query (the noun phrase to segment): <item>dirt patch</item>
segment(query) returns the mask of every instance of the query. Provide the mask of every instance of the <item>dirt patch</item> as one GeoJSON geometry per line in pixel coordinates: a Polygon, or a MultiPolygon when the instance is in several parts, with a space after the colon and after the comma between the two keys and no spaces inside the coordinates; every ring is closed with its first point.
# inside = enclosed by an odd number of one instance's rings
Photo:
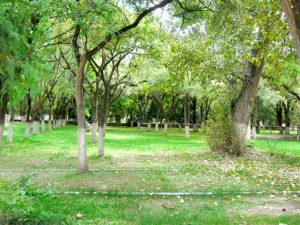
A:
{"type": "Polygon", "coordinates": [[[245,203],[251,203],[252,206],[239,208],[235,207],[228,210],[228,212],[231,212],[236,211],[236,212],[245,214],[250,215],[262,215],[277,216],[295,214],[299,214],[300,216],[300,202],[298,197],[294,196],[277,196],[267,197],[261,196],[263,197],[244,197],[242,198],[245,203]]]}
{"type": "Polygon", "coordinates": [[[248,214],[263,215],[278,216],[290,214],[300,214],[300,206],[299,204],[285,203],[283,204],[273,204],[257,205],[250,208],[244,209],[239,209],[238,211],[241,213],[248,214]]]}

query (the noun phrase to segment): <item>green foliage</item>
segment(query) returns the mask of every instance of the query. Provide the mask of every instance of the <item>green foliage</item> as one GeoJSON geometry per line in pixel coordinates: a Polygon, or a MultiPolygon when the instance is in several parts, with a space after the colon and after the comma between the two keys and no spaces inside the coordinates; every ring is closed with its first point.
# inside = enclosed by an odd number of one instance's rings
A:
{"type": "Polygon", "coordinates": [[[24,190],[16,186],[13,186],[6,181],[4,179],[0,178],[0,221],[5,221],[10,224],[21,224],[25,222],[31,217],[34,210],[30,199],[27,195],[26,197],[24,190]]]}

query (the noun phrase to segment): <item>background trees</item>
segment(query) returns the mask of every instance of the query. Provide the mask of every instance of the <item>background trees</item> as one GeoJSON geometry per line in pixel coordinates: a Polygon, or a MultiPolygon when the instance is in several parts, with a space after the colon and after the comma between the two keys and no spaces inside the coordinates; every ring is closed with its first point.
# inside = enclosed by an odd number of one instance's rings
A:
{"type": "MultiPolygon", "coordinates": [[[[3,23],[0,35],[1,46],[0,109],[0,137],[2,137],[5,114],[26,116],[27,127],[25,131],[25,137],[29,137],[33,121],[33,134],[39,134],[39,122],[42,122],[42,132],[46,130],[44,115],[49,115],[48,128],[63,126],[69,115],[78,122],[78,166],[83,173],[88,170],[86,154],[86,125],[91,122],[91,141],[98,144],[98,156],[104,155],[104,144],[105,128],[108,118],[120,122],[127,120],[131,126],[135,125],[140,128],[147,123],[149,132],[155,122],[155,131],[159,132],[159,126],[164,126],[164,133],[168,134],[168,127],[175,125],[179,128],[184,124],[186,137],[188,138],[191,123],[195,131],[203,125],[219,132],[221,145],[215,147],[237,156],[243,153],[250,124],[252,124],[253,138],[260,125],[267,126],[272,129],[276,125],[287,134],[293,125],[299,101],[299,67],[295,51],[297,47],[297,0],[286,3],[282,1],[181,1],[177,0],[145,1],[69,1],[65,2],[36,0],[14,4],[14,0],[1,3],[2,12],[0,19],[3,23]],[[164,8],[165,18],[161,19],[151,12],[164,8]],[[289,25],[282,19],[282,6],[289,25]],[[289,27],[292,32],[293,39],[287,35],[289,27]]],[[[11,119],[8,141],[13,142],[12,129],[13,119],[11,119]]]]}

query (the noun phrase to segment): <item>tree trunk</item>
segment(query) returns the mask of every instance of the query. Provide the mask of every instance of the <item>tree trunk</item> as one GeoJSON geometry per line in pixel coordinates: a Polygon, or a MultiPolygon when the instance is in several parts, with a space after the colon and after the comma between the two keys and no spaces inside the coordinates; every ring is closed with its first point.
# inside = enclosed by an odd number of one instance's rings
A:
{"type": "MultiPolygon", "coordinates": [[[[259,65],[251,62],[248,62],[247,70],[244,83],[239,96],[237,100],[233,105],[231,114],[232,116],[234,141],[234,148],[231,153],[235,155],[241,155],[245,149],[245,145],[247,130],[248,125],[253,105],[254,100],[256,96],[257,91],[260,78],[264,63],[263,62],[259,65]]],[[[258,50],[253,48],[252,53],[252,57],[256,58],[258,54],[258,50]]],[[[261,32],[259,31],[258,39],[260,39],[261,32]]]]}
{"type": "Polygon", "coordinates": [[[5,113],[1,112],[2,110],[1,108],[0,110],[0,159],[2,156],[3,140],[4,127],[5,121],[5,113]]]}
{"type": "Polygon", "coordinates": [[[104,125],[102,125],[99,127],[99,131],[98,146],[98,155],[96,156],[100,157],[103,157],[104,155],[104,136],[105,130],[104,125]]]}
{"type": "Polygon", "coordinates": [[[288,135],[290,134],[289,129],[290,131],[290,125],[291,121],[290,116],[290,101],[287,101],[286,105],[283,101],[283,106],[285,118],[285,134],[288,135]]]}
{"type": "Polygon", "coordinates": [[[193,99],[193,105],[192,103],[193,109],[193,132],[198,132],[197,117],[197,100],[195,96],[193,99]]]}
{"type": "Polygon", "coordinates": [[[107,111],[105,107],[101,113],[99,110],[98,119],[99,132],[98,139],[98,152],[97,156],[99,157],[103,157],[104,155],[104,142],[105,134],[106,120],[108,111],[107,111]]]}
{"type": "Polygon", "coordinates": [[[189,126],[189,97],[187,93],[184,98],[184,117],[185,133],[185,137],[188,138],[190,137],[189,126]]]}
{"type": "Polygon", "coordinates": [[[29,138],[31,130],[32,124],[29,120],[27,123],[26,121],[25,128],[25,138],[29,138]]]}
{"type": "Polygon", "coordinates": [[[0,123],[0,151],[1,151],[3,144],[3,135],[4,131],[5,117],[3,119],[1,114],[0,123]]]}
{"type": "Polygon", "coordinates": [[[76,105],[77,113],[78,135],[78,166],[80,171],[83,172],[87,172],[88,170],[87,156],[86,141],[86,136],[85,117],[84,102],[83,95],[83,91],[82,86],[84,78],[84,68],[86,63],[86,59],[85,56],[81,56],[79,66],[77,71],[76,88],[76,105]]]}
{"type": "Polygon", "coordinates": [[[157,121],[155,121],[155,132],[158,132],[159,130],[159,122],[157,121]]]}
{"type": "Polygon", "coordinates": [[[14,108],[11,112],[10,117],[8,128],[7,139],[8,143],[13,143],[13,127],[15,114],[15,110],[14,108]]]}
{"type": "Polygon", "coordinates": [[[249,122],[247,126],[246,140],[251,140],[251,123],[249,119],[249,122]]]}
{"type": "Polygon", "coordinates": [[[92,143],[97,143],[97,139],[98,123],[98,105],[99,87],[99,83],[97,80],[96,85],[96,91],[95,91],[93,100],[91,101],[92,105],[93,112],[92,113],[93,118],[91,119],[93,120],[92,124],[91,135],[91,139],[92,143]]]}
{"type": "Polygon", "coordinates": [[[281,134],[283,134],[283,126],[282,128],[283,120],[283,115],[282,117],[283,112],[283,108],[282,104],[283,105],[282,101],[279,101],[276,105],[276,114],[277,126],[279,126],[280,135],[281,134]]]}
{"type": "Polygon", "coordinates": [[[130,126],[133,127],[134,125],[134,121],[130,121],[130,126]]]}
{"type": "Polygon", "coordinates": [[[48,125],[48,129],[51,133],[52,129],[52,112],[50,107],[49,112],[48,125]]]}
{"type": "Polygon", "coordinates": [[[33,134],[35,135],[39,135],[39,121],[35,120],[34,122],[33,120],[33,134]]]}
{"type": "Polygon", "coordinates": [[[190,136],[189,126],[186,125],[185,128],[185,137],[188,139],[190,136]]]}
{"type": "Polygon", "coordinates": [[[168,133],[168,122],[165,122],[164,125],[164,135],[167,135],[168,133]]]}
{"type": "Polygon", "coordinates": [[[149,121],[147,124],[147,131],[150,132],[151,130],[151,123],[149,121]]]}
{"type": "Polygon", "coordinates": [[[281,5],[285,14],[289,27],[290,31],[292,35],[296,51],[299,59],[300,59],[300,0],[280,0],[281,5]]]}
{"type": "Polygon", "coordinates": [[[27,104],[28,106],[26,116],[25,132],[25,138],[29,138],[32,125],[31,122],[30,113],[31,115],[31,106],[32,102],[31,101],[30,90],[29,88],[27,95],[27,104]]]}
{"type": "MultiPolygon", "coordinates": [[[[8,97],[5,93],[4,95],[0,96],[0,156],[1,158],[3,143],[3,137],[4,129],[5,119],[5,115],[7,111],[7,107],[8,97]]],[[[2,86],[0,82],[0,87],[2,86]]]]}
{"type": "Polygon", "coordinates": [[[139,121],[137,121],[137,129],[140,129],[141,125],[141,122],[139,121]]]}
{"type": "Polygon", "coordinates": [[[257,120],[258,104],[258,98],[256,98],[255,101],[255,106],[253,118],[252,122],[251,135],[252,139],[256,139],[256,134],[257,120]]]}
{"type": "Polygon", "coordinates": [[[92,138],[92,143],[97,143],[97,136],[98,124],[97,120],[95,123],[95,120],[92,124],[91,134],[92,138]]]}
{"type": "Polygon", "coordinates": [[[46,131],[46,127],[44,118],[42,118],[42,133],[45,133],[46,131]]]}

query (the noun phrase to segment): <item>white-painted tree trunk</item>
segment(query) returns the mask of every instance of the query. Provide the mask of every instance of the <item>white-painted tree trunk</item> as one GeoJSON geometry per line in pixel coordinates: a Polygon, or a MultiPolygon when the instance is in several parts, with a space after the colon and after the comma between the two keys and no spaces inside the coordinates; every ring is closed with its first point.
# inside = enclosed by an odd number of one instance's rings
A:
{"type": "Polygon", "coordinates": [[[246,129],[246,140],[251,140],[251,125],[250,120],[249,122],[246,129]]]}
{"type": "Polygon", "coordinates": [[[93,122],[92,124],[91,135],[91,139],[92,143],[97,143],[97,134],[98,126],[98,122],[93,122]]]}
{"type": "Polygon", "coordinates": [[[32,124],[31,122],[26,122],[25,127],[25,138],[29,138],[31,130],[32,124]]]}
{"type": "Polygon", "coordinates": [[[81,128],[83,127],[79,128],[78,129],[78,165],[81,171],[88,171],[87,157],[86,142],[86,133],[85,128],[81,128]]]}
{"type": "Polygon", "coordinates": [[[26,117],[27,116],[23,115],[21,117],[21,122],[25,123],[26,121],[26,117]]]}
{"type": "Polygon", "coordinates": [[[159,122],[155,122],[155,132],[158,132],[159,130],[159,122]]]}
{"type": "Polygon", "coordinates": [[[256,139],[256,127],[254,126],[252,126],[251,135],[252,139],[256,139]]]}
{"type": "Polygon", "coordinates": [[[52,122],[50,118],[49,117],[48,124],[48,129],[51,133],[52,129],[52,122]]]}
{"type": "Polygon", "coordinates": [[[104,124],[103,137],[107,136],[106,135],[106,124],[104,124]]]}
{"type": "Polygon", "coordinates": [[[147,131],[150,132],[151,130],[151,123],[149,123],[151,122],[147,123],[147,131]]]}
{"type": "Polygon", "coordinates": [[[164,123],[164,135],[167,135],[168,131],[168,123],[164,123]]]}
{"type": "Polygon", "coordinates": [[[188,138],[190,137],[190,131],[189,126],[185,126],[185,137],[188,138]]]}
{"type": "Polygon", "coordinates": [[[39,121],[33,121],[33,134],[35,135],[39,135],[39,121]]]}
{"type": "Polygon", "coordinates": [[[62,120],[62,125],[61,123],[62,127],[66,126],[66,119],[62,119],[61,122],[62,120]]]}
{"type": "Polygon", "coordinates": [[[137,124],[137,129],[140,129],[141,125],[140,121],[138,121],[137,124]]]}
{"type": "Polygon", "coordinates": [[[99,128],[99,132],[98,145],[98,157],[100,157],[104,156],[104,138],[105,128],[100,126],[99,128]]]}
{"type": "Polygon", "coordinates": [[[45,133],[46,131],[46,127],[45,122],[46,121],[42,120],[42,133],[45,133]]]}
{"type": "Polygon", "coordinates": [[[63,120],[59,119],[57,121],[57,126],[59,129],[62,125],[62,121],[63,120]]]}
{"type": "Polygon", "coordinates": [[[8,143],[13,143],[13,126],[14,122],[10,121],[8,122],[8,126],[7,139],[8,143]]]}
{"type": "Polygon", "coordinates": [[[133,128],[134,123],[132,120],[130,123],[131,128],[132,126],[133,128]]]}

